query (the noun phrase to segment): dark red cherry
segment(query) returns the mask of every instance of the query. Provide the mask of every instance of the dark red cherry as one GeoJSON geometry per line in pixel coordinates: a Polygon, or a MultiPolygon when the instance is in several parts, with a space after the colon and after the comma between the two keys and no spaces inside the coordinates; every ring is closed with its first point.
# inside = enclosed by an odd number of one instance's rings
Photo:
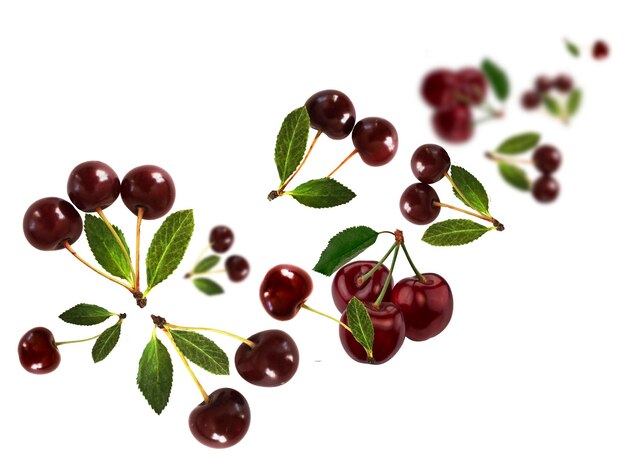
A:
{"type": "Polygon", "coordinates": [[[234,234],[232,230],[228,227],[223,225],[219,225],[214,227],[211,231],[209,235],[209,242],[213,250],[217,253],[223,253],[229,250],[232,245],[234,241],[234,234]]]}
{"type": "Polygon", "coordinates": [[[434,144],[424,144],[417,148],[413,154],[410,163],[412,172],[421,183],[432,184],[442,179],[448,171],[451,163],[450,158],[446,151],[441,146],[434,144]]]}
{"type": "MultiPolygon", "coordinates": [[[[376,270],[372,277],[368,278],[365,282],[361,282],[361,277],[371,271],[377,263],[376,261],[354,261],[345,265],[337,271],[334,277],[331,289],[333,300],[339,312],[343,312],[346,308],[349,301],[354,297],[364,302],[375,302],[380,294],[386,280],[389,275],[389,271],[386,266],[382,265],[376,270]]],[[[393,286],[393,277],[389,286],[382,301],[389,301],[391,296],[391,289],[393,286]]]]}
{"type": "Polygon", "coordinates": [[[169,173],[160,167],[153,165],[144,165],[135,168],[127,173],[122,181],[121,188],[121,194],[123,202],[137,216],[139,207],[143,207],[144,211],[143,218],[150,220],[159,218],[167,214],[174,204],[176,194],[175,187],[173,180],[169,173]]]}
{"type": "Polygon", "coordinates": [[[414,341],[422,341],[434,337],[443,331],[449,323],[453,312],[453,299],[451,290],[446,280],[438,274],[430,273],[423,274],[425,282],[420,282],[415,276],[403,279],[397,283],[392,292],[391,302],[398,306],[403,313],[406,329],[406,337],[414,341]]]}
{"type": "Polygon", "coordinates": [[[44,374],[52,372],[59,366],[61,359],[60,354],[51,331],[43,327],[36,327],[26,332],[19,341],[18,348],[18,354],[21,365],[27,371],[36,374],[44,374]]]}
{"type": "Polygon", "coordinates": [[[532,194],[537,201],[544,203],[552,202],[558,197],[560,187],[557,180],[550,175],[544,175],[535,180],[532,186],[532,194]]]}
{"type": "Polygon", "coordinates": [[[402,194],[400,200],[400,210],[402,214],[409,222],[420,225],[428,224],[435,220],[439,214],[441,208],[433,204],[440,201],[436,192],[430,185],[423,183],[415,183],[406,188],[402,194]]]}
{"type": "Polygon", "coordinates": [[[456,94],[458,81],[457,76],[454,72],[448,69],[436,69],[427,74],[422,81],[421,90],[422,97],[430,105],[437,108],[442,107],[448,107],[456,103],[457,99],[456,94]]]}
{"type": "Polygon", "coordinates": [[[558,149],[550,145],[542,145],[537,147],[533,153],[532,160],[535,167],[543,174],[550,174],[555,172],[560,166],[562,158],[558,149]]]}
{"type": "Polygon", "coordinates": [[[47,197],[34,202],[26,211],[23,220],[23,230],[26,238],[31,245],[40,250],[48,251],[64,249],[66,239],[71,245],[79,238],[82,232],[82,218],[71,203],[56,197],[47,197]]]}
{"type": "Polygon", "coordinates": [[[352,140],[355,148],[365,163],[371,166],[381,166],[391,161],[397,152],[398,142],[398,135],[396,129],[390,122],[385,119],[377,117],[369,117],[363,119],[356,123],[352,133],[352,140]]]}
{"type": "Polygon", "coordinates": [[[538,108],[541,102],[541,96],[536,90],[531,90],[524,93],[521,98],[521,103],[524,108],[530,110],[538,108]]]}
{"type": "Polygon", "coordinates": [[[608,57],[609,51],[609,47],[607,43],[601,40],[597,40],[593,45],[592,50],[592,54],[595,59],[600,60],[604,59],[608,57]]]}
{"type": "Polygon", "coordinates": [[[86,212],[94,212],[98,209],[104,209],[112,204],[116,200],[119,195],[121,185],[118,177],[114,170],[108,165],[99,161],[88,161],[80,164],[73,169],[68,179],[67,186],[67,192],[70,199],[75,206],[80,210],[86,212]]]}
{"type": "Polygon", "coordinates": [[[259,332],[247,338],[255,344],[254,349],[243,342],[237,350],[234,359],[236,368],[241,377],[247,381],[257,386],[272,387],[279,386],[289,381],[297,371],[299,363],[299,352],[295,341],[285,331],[272,329],[259,332]]]}
{"type": "Polygon", "coordinates": [[[234,282],[239,282],[243,280],[248,276],[249,272],[249,264],[246,258],[238,255],[232,255],[227,258],[225,262],[225,266],[226,272],[230,280],[234,282]]]}
{"type": "MultiPolygon", "coordinates": [[[[364,303],[372,322],[374,330],[373,355],[373,362],[368,359],[366,351],[343,326],[339,326],[339,335],[342,346],[348,355],[357,362],[378,364],[382,364],[392,358],[398,351],[404,342],[405,334],[405,325],[403,315],[400,309],[392,303],[386,302],[382,302],[378,308],[375,308],[371,302],[364,303]]],[[[345,310],[341,317],[341,321],[350,326],[347,317],[347,313],[345,310]]]]}
{"type": "Polygon", "coordinates": [[[465,104],[457,104],[450,107],[438,109],[433,115],[432,121],[435,131],[439,137],[447,141],[452,142],[459,143],[467,141],[472,136],[473,130],[472,115],[469,106],[465,104]]]}
{"type": "Polygon", "coordinates": [[[541,93],[545,93],[549,91],[552,87],[553,85],[553,80],[548,77],[544,75],[540,76],[538,76],[535,81],[535,88],[537,92],[541,93]]]}
{"type": "Polygon", "coordinates": [[[355,121],[355,109],[350,99],[342,92],[335,90],[323,90],[312,95],[305,103],[309,116],[312,128],[322,132],[332,139],[342,139],[348,136],[354,127],[355,121]]]}
{"type": "Polygon", "coordinates": [[[570,91],[573,87],[573,79],[569,75],[561,74],[554,79],[553,85],[558,91],[566,93],[570,91]]]}
{"type": "Polygon", "coordinates": [[[462,99],[469,100],[470,104],[480,105],[485,99],[487,91],[487,82],[485,76],[478,68],[468,67],[459,70],[456,74],[458,85],[458,93],[462,99]]]}
{"type": "Polygon", "coordinates": [[[265,310],[274,318],[282,321],[291,319],[297,314],[301,307],[306,301],[312,292],[313,286],[312,279],[306,271],[296,266],[287,264],[280,264],[270,269],[265,276],[261,283],[260,290],[260,296],[261,302],[265,310]]]}
{"type": "Polygon", "coordinates": [[[203,402],[193,409],[189,416],[189,427],[194,437],[201,443],[212,448],[226,448],[234,445],[241,441],[249,429],[251,417],[250,408],[244,396],[236,390],[229,388],[222,388],[212,392],[209,396],[208,402],[203,402]]]}

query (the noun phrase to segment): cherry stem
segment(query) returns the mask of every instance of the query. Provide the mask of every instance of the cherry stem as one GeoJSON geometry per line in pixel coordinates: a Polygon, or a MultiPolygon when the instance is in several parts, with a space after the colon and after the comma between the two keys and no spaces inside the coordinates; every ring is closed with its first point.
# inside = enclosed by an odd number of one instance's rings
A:
{"type": "Polygon", "coordinates": [[[102,271],[95,267],[89,263],[79,255],[77,253],[71,246],[68,240],[65,240],[64,245],[67,250],[77,259],[86,266],[95,272],[109,280],[115,283],[120,285],[132,293],[135,293],[131,285],[121,281],[102,271]]]}
{"type": "Polygon", "coordinates": [[[369,271],[364,275],[358,278],[356,282],[358,287],[359,287],[371,277],[375,274],[375,273],[389,256],[397,245],[395,242],[394,243],[380,261],[369,271]]]}
{"type": "Polygon", "coordinates": [[[493,217],[488,217],[483,215],[476,212],[466,210],[458,207],[443,203],[434,201],[432,205],[439,207],[443,207],[455,210],[481,219],[493,223],[497,222],[493,217]]]}
{"type": "Polygon", "coordinates": [[[222,330],[213,328],[203,327],[187,327],[166,323],[165,327],[166,326],[171,329],[174,329],[188,331],[207,331],[216,333],[224,335],[230,337],[239,341],[245,344],[251,348],[256,347],[256,344],[250,340],[229,332],[222,330]]]}
{"type": "Polygon", "coordinates": [[[353,156],[359,152],[355,149],[337,166],[337,167],[326,176],[326,178],[329,178],[336,172],[353,156]]]}
{"type": "Polygon", "coordinates": [[[391,265],[389,270],[389,274],[386,279],[382,289],[378,297],[373,305],[377,310],[389,287],[399,250],[400,246],[395,244],[394,254],[393,256],[391,265]]]}
{"type": "MultiPolygon", "coordinates": [[[[104,333],[104,331],[92,337],[87,338],[78,340],[55,342],[55,345],[58,346],[69,344],[79,343],[86,342],[96,339],[104,333]]],[[[126,318],[126,314],[118,314],[111,314],[111,316],[115,316],[117,315],[119,318],[116,324],[122,323],[125,318],[126,318]]]]}
{"type": "Polygon", "coordinates": [[[135,292],[139,292],[140,280],[140,243],[141,223],[143,219],[144,211],[144,207],[139,207],[137,215],[136,234],[135,267],[136,267],[135,278],[135,292]]]}
{"type": "Polygon", "coordinates": [[[506,157],[500,156],[490,151],[485,152],[485,156],[489,159],[494,161],[515,164],[515,163],[522,164],[533,164],[533,160],[523,159],[508,158],[506,157]]]}
{"type": "Polygon", "coordinates": [[[425,283],[426,281],[424,277],[419,271],[416,267],[412,260],[404,243],[402,243],[401,246],[407,260],[414,272],[420,283],[425,283]]]}
{"type": "Polygon", "coordinates": [[[305,163],[318,139],[322,135],[322,130],[318,131],[310,145],[308,150],[300,164],[287,180],[276,190],[277,195],[279,196],[283,194],[286,187],[293,179],[299,172],[305,163]]]}
{"type": "MultiPolygon", "coordinates": [[[[191,376],[193,380],[203,397],[205,403],[209,403],[209,398],[207,393],[201,384],[193,371],[190,366],[187,360],[176,344],[174,339],[169,330],[167,326],[163,326],[161,329],[171,342],[174,348],[178,354],[182,361],[185,367],[191,376]]],[[[155,334],[156,328],[156,324],[153,330],[153,335],[155,334]]]]}
{"type": "Polygon", "coordinates": [[[135,273],[133,269],[133,265],[129,254],[127,248],[122,241],[119,235],[105,215],[101,208],[97,208],[96,211],[99,216],[114,237],[116,241],[121,249],[128,264],[131,270],[131,276],[134,284],[135,277],[135,273]]]}
{"type": "Polygon", "coordinates": [[[324,313],[312,308],[305,304],[303,304],[300,306],[306,310],[307,310],[332,320],[338,323],[339,324],[349,332],[352,334],[352,331],[348,325],[334,317],[330,315],[324,313]]]}

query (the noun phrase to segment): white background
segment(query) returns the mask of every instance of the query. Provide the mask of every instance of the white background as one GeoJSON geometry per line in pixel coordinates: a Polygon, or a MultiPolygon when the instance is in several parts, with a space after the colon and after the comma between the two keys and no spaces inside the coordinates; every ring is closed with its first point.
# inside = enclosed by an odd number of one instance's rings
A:
{"type": "MultiPolygon", "coordinates": [[[[111,468],[118,465],[158,468],[308,468],[344,464],[352,468],[621,469],[626,467],[625,340],[623,215],[625,39],[617,2],[414,2],[275,2],[29,2],[3,2],[0,8],[0,155],[2,159],[2,311],[0,413],[0,465],[4,468],[111,468]],[[346,227],[362,223],[383,231],[402,228],[419,269],[442,274],[451,284],[456,302],[452,322],[442,335],[426,343],[406,342],[397,356],[384,366],[370,367],[352,362],[339,345],[336,325],[304,310],[290,323],[279,324],[264,313],[258,300],[258,284],[269,267],[285,261],[311,269],[329,237],[346,227]],[[148,308],[140,312],[125,291],[87,271],[65,252],[39,252],[25,242],[21,227],[24,210],[40,196],[65,196],[66,177],[75,165],[90,158],[108,162],[121,176],[139,164],[159,164],[170,171],[178,188],[175,209],[194,208],[197,229],[181,268],[150,295],[148,308]],[[429,124],[430,112],[415,91],[422,76],[433,67],[476,65],[487,55],[509,72],[513,88],[504,120],[483,125],[467,145],[446,145],[453,161],[481,178],[490,194],[492,213],[506,225],[505,233],[491,232],[470,246],[435,249],[419,241],[424,229],[407,223],[397,209],[399,195],[414,179],[407,164],[416,146],[437,140],[429,124]],[[277,389],[256,389],[238,376],[218,377],[198,372],[207,390],[233,386],[247,397],[252,409],[252,425],[244,441],[229,450],[215,451],[196,443],[187,427],[188,412],[202,399],[175,355],[175,380],[169,405],[160,417],[153,413],[135,386],[136,365],[152,329],[149,313],[161,314],[174,324],[221,327],[246,336],[263,329],[282,327],[296,338],[301,352],[300,371],[290,383],[277,389]],[[273,159],[275,137],[283,117],[313,93],[324,88],[339,88],[352,98],[359,118],[374,114],[392,120],[400,135],[399,153],[387,167],[370,168],[354,157],[336,176],[359,195],[349,205],[329,210],[312,210],[285,198],[269,203],[264,196],[278,184],[273,159]],[[22,371],[15,352],[18,338],[32,326],[48,326],[59,341],[95,335],[101,328],[66,325],[56,316],[81,301],[128,313],[119,345],[103,363],[92,365],[89,344],[63,346],[61,368],[45,377],[22,371]],[[565,162],[557,175],[563,190],[556,204],[542,205],[505,184],[483,154],[509,135],[533,129],[562,150],[565,162]],[[229,224],[237,234],[233,252],[247,256],[253,268],[249,278],[237,286],[222,279],[227,295],[207,299],[182,279],[216,224],[229,224]],[[568,128],[541,112],[522,112],[518,98],[539,73],[569,72],[585,92],[581,111],[568,128]],[[562,45],[564,35],[585,46],[602,36],[613,48],[607,62],[570,58],[562,45]]],[[[351,150],[350,142],[321,139],[298,182],[324,175],[351,150]]],[[[334,315],[329,279],[314,273],[315,289],[309,304],[334,315]]],[[[134,218],[119,201],[106,212],[131,238],[134,218]]],[[[392,240],[382,240],[364,256],[379,259],[392,240]]],[[[445,181],[434,186],[443,201],[456,202],[445,181]]],[[[237,346],[230,338],[213,337],[232,356],[237,346]]],[[[406,261],[398,262],[396,280],[411,274],[406,261]]],[[[159,223],[146,222],[144,247],[159,223]]],[[[74,246],[89,258],[84,236],[74,246]]]]}

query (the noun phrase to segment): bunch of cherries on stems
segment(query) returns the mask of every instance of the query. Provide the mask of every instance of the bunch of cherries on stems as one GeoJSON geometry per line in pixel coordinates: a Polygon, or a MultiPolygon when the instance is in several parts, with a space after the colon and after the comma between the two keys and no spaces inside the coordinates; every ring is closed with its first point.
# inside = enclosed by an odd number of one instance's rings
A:
{"type": "MultiPolygon", "coordinates": [[[[112,168],[102,162],[90,161],[78,165],[71,173],[67,185],[69,198],[74,204],[56,197],[43,198],[32,204],[26,211],[23,222],[25,237],[35,247],[42,250],[68,250],[91,269],[130,291],[140,307],[146,306],[145,297],[150,289],[174,271],[183,257],[193,230],[192,211],[181,211],[168,217],[155,235],[156,239],[174,250],[155,254],[151,244],[146,263],[149,272],[152,254],[161,272],[148,279],[148,288],[142,293],[139,289],[139,260],[140,228],[142,219],[156,219],[166,214],[174,204],[175,188],[171,176],[163,169],[153,165],[145,165],[131,170],[121,182],[112,168]],[[110,223],[103,212],[121,195],[124,203],[137,217],[136,231],[137,243],[134,269],[122,231],[110,223]],[[101,222],[85,217],[85,227],[92,251],[103,268],[114,273],[107,274],[79,257],[71,245],[81,236],[83,220],[73,205],[86,212],[97,212],[101,222]],[[127,262],[128,273],[112,264],[101,254],[113,252],[112,246],[118,247],[116,262],[127,262]],[[184,223],[173,217],[182,212],[184,216],[184,223]]],[[[152,336],[140,360],[137,381],[140,389],[155,412],[160,413],[165,407],[169,398],[172,381],[172,367],[169,352],[155,336],[157,327],[167,336],[203,396],[203,400],[190,414],[188,422],[191,432],[201,443],[214,448],[231,447],[244,437],[250,425],[250,407],[242,394],[232,388],[222,388],[207,394],[189,364],[188,360],[215,374],[228,374],[228,357],[215,343],[194,331],[208,331],[232,337],[241,343],[234,356],[236,369],[242,378],[254,385],[272,387],[284,384],[295,375],[299,362],[299,353],[295,341],[284,331],[274,329],[259,332],[247,338],[214,328],[187,327],[170,324],[163,317],[151,315],[154,326],[152,336]]],[[[94,325],[113,317],[118,317],[117,323],[100,334],[86,339],[57,342],[49,328],[37,327],[25,332],[18,344],[18,356],[23,369],[34,374],[45,374],[56,370],[60,363],[59,345],[96,340],[92,352],[94,363],[104,359],[117,344],[122,323],[128,315],[112,313],[95,305],[79,304],[59,316],[66,322],[78,325],[94,325]]],[[[228,245],[223,230],[213,236],[214,245],[218,250],[228,245]]]]}

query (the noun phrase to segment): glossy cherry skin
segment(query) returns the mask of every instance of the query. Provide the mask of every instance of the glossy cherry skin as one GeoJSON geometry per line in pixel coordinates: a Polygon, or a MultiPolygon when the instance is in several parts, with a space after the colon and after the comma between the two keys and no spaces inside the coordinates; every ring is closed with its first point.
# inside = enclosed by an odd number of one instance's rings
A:
{"type": "Polygon", "coordinates": [[[421,95],[428,104],[436,108],[444,107],[448,107],[456,103],[457,99],[456,94],[458,81],[457,76],[452,70],[446,69],[436,69],[427,74],[422,81],[421,90],[421,95]]]}
{"type": "Polygon", "coordinates": [[[521,103],[523,108],[530,110],[538,108],[541,102],[541,96],[536,90],[531,90],[524,93],[521,98],[521,103]]]}
{"type": "Polygon", "coordinates": [[[225,267],[227,275],[231,281],[235,282],[239,282],[243,280],[248,276],[249,272],[249,264],[246,258],[238,255],[232,255],[227,258],[225,262],[225,267]]]}
{"type": "MultiPolygon", "coordinates": [[[[377,263],[376,261],[354,261],[345,265],[337,271],[333,279],[331,291],[334,303],[339,312],[343,312],[346,308],[349,301],[354,297],[364,302],[375,302],[380,294],[386,280],[389,275],[389,271],[387,267],[382,265],[377,269],[373,276],[369,278],[364,282],[360,282],[361,277],[371,271],[377,263]]],[[[393,286],[393,277],[389,286],[382,301],[389,301],[391,297],[391,290],[393,286]]]]}
{"type": "Polygon", "coordinates": [[[535,88],[537,92],[541,93],[545,93],[550,90],[550,89],[553,85],[553,81],[548,77],[544,75],[537,77],[535,81],[535,88]]]}
{"type": "Polygon", "coordinates": [[[439,214],[441,208],[433,204],[440,201],[436,192],[430,185],[423,183],[415,183],[406,188],[400,198],[400,210],[402,214],[409,222],[420,225],[428,224],[435,220],[439,214]]]}
{"type": "Polygon", "coordinates": [[[312,279],[306,271],[299,267],[287,264],[280,264],[270,269],[265,276],[261,283],[260,290],[260,296],[261,302],[264,308],[269,315],[278,320],[284,321],[289,320],[295,316],[311,294],[313,287],[312,279]]]}
{"type": "Polygon", "coordinates": [[[599,40],[593,44],[592,49],[592,54],[595,59],[600,60],[604,59],[608,57],[609,51],[609,46],[605,41],[599,40]]]}
{"type": "Polygon", "coordinates": [[[546,203],[554,201],[558,196],[560,187],[556,179],[549,175],[543,175],[534,182],[532,186],[532,193],[534,198],[539,202],[546,203]]]}
{"type": "Polygon", "coordinates": [[[51,331],[43,327],[36,327],[26,332],[19,341],[18,348],[18,354],[21,365],[27,371],[36,374],[46,374],[52,372],[59,366],[61,359],[60,354],[51,331]]]}
{"type": "Polygon", "coordinates": [[[532,156],[532,160],[535,167],[543,174],[550,174],[555,172],[560,166],[562,159],[560,151],[552,145],[543,145],[536,148],[532,156]]]}
{"type": "Polygon", "coordinates": [[[459,143],[464,142],[470,139],[473,133],[473,127],[471,111],[469,107],[465,104],[457,104],[450,107],[438,109],[433,115],[432,121],[434,129],[438,136],[443,139],[450,142],[459,143]]]}
{"type": "MultiPolygon", "coordinates": [[[[390,359],[398,352],[404,341],[405,337],[405,325],[402,312],[395,304],[387,302],[382,302],[378,308],[374,308],[373,303],[364,303],[372,322],[374,330],[373,355],[373,360],[369,360],[366,351],[343,326],[339,326],[339,335],[342,346],[348,355],[357,362],[378,364],[382,364],[390,359]]],[[[347,319],[347,313],[345,310],[341,317],[341,321],[349,326],[350,325],[347,319]]]]}
{"type": "Polygon", "coordinates": [[[451,163],[449,155],[441,146],[434,144],[424,144],[417,148],[413,154],[410,163],[412,172],[421,183],[432,184],[442,179],[448,171],[451,163]]]}
{"type": "Polygon", "coordinates": [[[323,90],[312,95],[305,103],[310,119],[311,127],[322,132],[332,139],[338,140],[347,137],[353,129],[356,118],[355,109],[350,99],[343,93],[337,90],[323,90]]]}
{"type": "Polygon", "coordinates": [[[464,99],[468,100],[475,105],[480,105],[485,99],[487,91],[487,82],[485,76],[479,69],[471,67],[460,69],[456,74],[458,85],[458,94],[464,99]]]}
{"type": "Polygon", "coordinates": [[[137,216],[139,207],[143,207],[144,211],[143,218],[149,220],[157,219],[167,214],[174,204],[176,193],[175,186],[172,178],[168,172],[158,166],[152,165],[144,165],[135,168],[128,172],[122,181],[121,188],[121,194],[123,202],[137,216]]]}
{"type": "Polygon", "coordinates": [[[247,338],[255,344],[254,349],[243,342],[236,351],[234,362],[239,375],[250,383],[258,386],[269,387],[279,386],[289,381],[296,373],[299,363],[299,352],[296,344],[292,337],[282,330],[271,329],[259,332],[247,338]]]}
{"type": "Polygon", "coordinates": [[[570,91],[573,87],[573,79],[569,76],[564,74],[560,74],[554,79],[553,86],[558,90],[565,93],[570,91]]]}
{"type": "Polygon", "coordinates": [[[84,212],[94,212],[98,209],[104,209],[112,204],[119,196],[121,185],[118,177],[114,170],[108,165],[99,161],[88,161],[80,164],[75,167],[70,174],[67,184],[67,193],[72,203],[80,210],[84,212]]]}
{"type": "Polygon", "coordinates": [[[189,416],[189,427],[194,437],[201,443],[212,448],[228,448],[241,441],[249,429],[251,418],[250,408],[246,399],[240,392],[230,388],[221,388],[210,393],[208,402],[203,402],[193,409],[189,416]]]}
{"type": "Polygon", "coordinates": [[[423,273],[425,283],[420,282],[415,276],[403,279],[397,283],[392,292],[391,302],[398,306],[403,313],[406,329],[406,337],[414,341],[422,341],[434,337],[443,331],[449,323],[453,312],[453,299],[451,290],[446,280],[438,274],[430,273],[423,273]]]}
{"type": "Polygon", "coordinates": [[[219,225],[214,227],[211,231],[209,235],[209,242],[213,251],[217,253],[224,253],[229,250],[234,242],[234,234],[232,230],[228,227],[223,225],[219,225]]]}
{"type": "Polygon", "coordinates": [[[363,119],[356,123],[352,133],[352,140],[355,148],[364,162],[371,166],[381,166],[391,161],[397,152],[398,144],[398,135],[396,129],[388,120],[377,117],[369,117],[363,119]]]}
{"type": "Polygon", "coordinates": [[[34,202],[26,211],[23,220],[23,229],[25,237],[31,245],[40,250],[48,251],[64,249],[66,239],[71,245],[82,235],[82,218],[73,205],[62,199],[55,197],[47,197],[34,202]]]}

